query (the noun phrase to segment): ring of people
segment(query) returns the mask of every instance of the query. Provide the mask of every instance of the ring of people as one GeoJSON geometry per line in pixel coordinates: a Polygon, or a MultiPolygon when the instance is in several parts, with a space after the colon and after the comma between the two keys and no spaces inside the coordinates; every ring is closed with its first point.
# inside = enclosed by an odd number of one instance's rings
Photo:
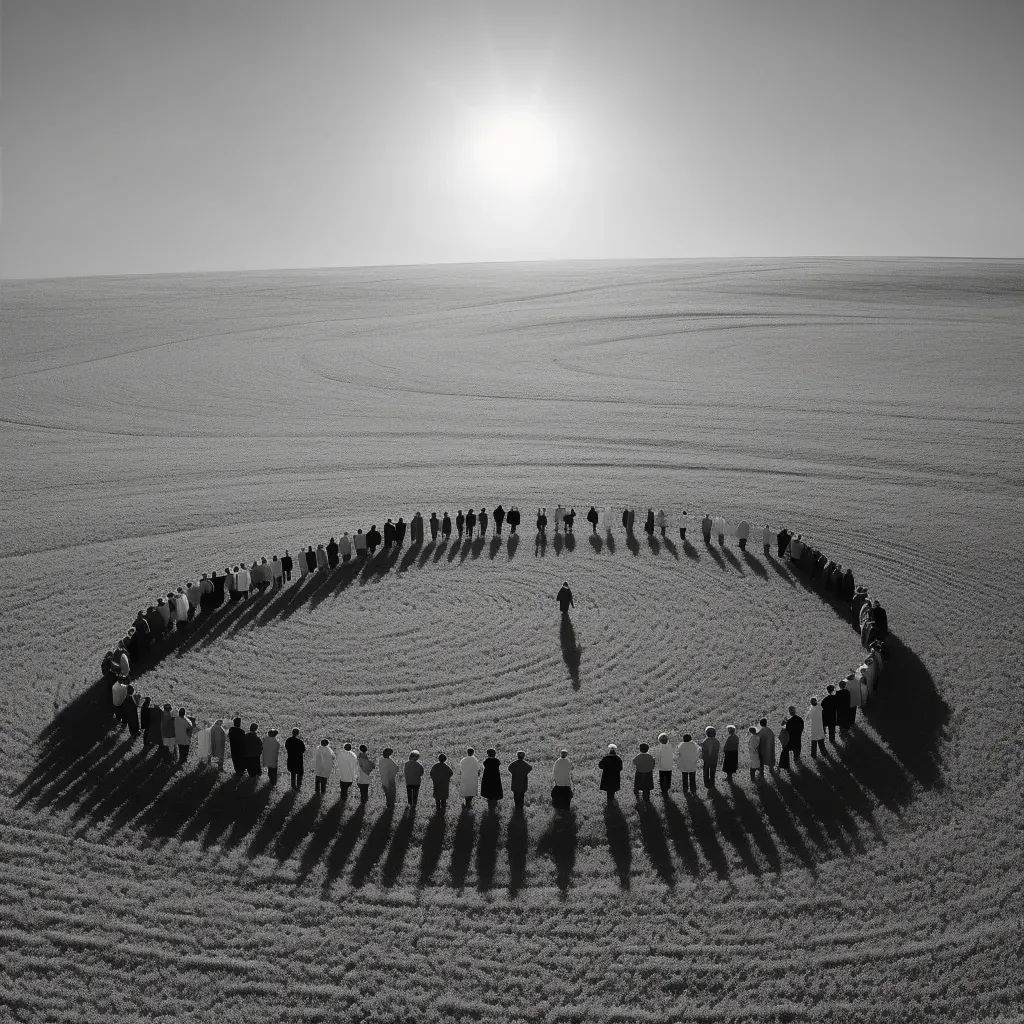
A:
{"type": "MultiPolygon", "coordinates": [[[[422,545],[428,528],[432,541],[450,539],[454,527],[458,539],[483,538],[492,523],[495,536],[516,535],[522,520],[517,505],[504,510],[500,504],[488,513],[487,509],[414,515],[410,521],[386,519],[381,533],[376,524],[302,550],[202,574],[141,610],[124,636],[102,659],[113,720],[173,769],[187,764],[190,756],[223,770],[228,759],[236,774],[259,778],[265,771],[273,787],[283,758],[292,788],[301,788],[307,767],[307,746],[298,728],[281,743],[277,728],[261,734],[256,721],[246,726],[242,717],[201,721],[186,709],[139,694],[132,680],[132,664],[157,654],[169,636],[189,629],[197,617],[214,616],[227,606],[288,586],[300,586],[313,575],[333,572],[345,563],[375,558],[379,546],[385,551],[403,547],[408,532],[410,545],[422,545]]],[[[806,732],[812,759],[854,729],[858,710],[874,698],[886,663],[887,611],[856,582],[851,568],[837,563],[799,534],[765,525],[760,533],[765,556],[775,553],[835,601],[859,631],[865,652],[861,665],[810,701],[802,716],[794,704],[770,720],[767,716],[746,727],[745,736],[734,725],[705,727],[701,736],[685,733],[676,745],[662,732],[653,744],[640,743],[632,758],[632,788],[638,801],[648,801],[656,783],[667,794],[678,772],[683,792],[696,793],[700,773],[702,786],[713,789],[720,769],[730,781],[741,768],[741,754],[752,781],[762,782],[766,772],[789,771],[802,756],[806,732]]],[[[368,802],[375,772],[387,807],[395,807],[401,779],[409,807],[416,807],[424,775],[429,775],[436,812],[445,813],[457,769],[442,751],[428,769],[417,749],[402,759],[388,746],[378,756],[365,745],[347,742],[337,751],[325,737],[314,746],[311,761],[315,792],[323,795],[332,776],[338,778],[343,801],[355,785],[361,804],[368,802]]],[[[504,797],[506,781],[517,808],[524,806],[533,767],[522,750],[504,768],[493,748],[481,759],[471,746],[458,762],[457,794],[467,807],[479,796],[493,807],[504,797]]],[[[753,527],[746,520],[732,524],[706,513],[694,518],[705,546],[725,546],[729,538],[745,551],[753,527]]],[[[571,752],[563,749],[549,769],[551,805],[560,810],[569,810],[577,782],[571,752]]],[[[597,761],[595,777],[609,804],[616,801],[626,767],[618,745],[612,743],[597,761]]],[[[691,516],[687,511],[671,514],[649,508],[641,526],[650,539],[676,530],[685,544],[691,516]]],[[[585,517],[594,533],[620,528],[633,538],[636,510],[590,507],[585,517]]],[[[573,534],[576,509],[558,505],[549,520],[547,508],[537,508],[536,542],[545,544],[550,524],[555,535],[573,534]]],[[[567,581],[554,596],[562,617],[570,616],[575,598],[567,581]]]]}

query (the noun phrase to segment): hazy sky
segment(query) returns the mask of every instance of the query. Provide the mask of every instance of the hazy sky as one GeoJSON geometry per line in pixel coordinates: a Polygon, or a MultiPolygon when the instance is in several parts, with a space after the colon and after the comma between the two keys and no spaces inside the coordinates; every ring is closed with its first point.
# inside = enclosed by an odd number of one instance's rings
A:
{"type": "Polygon", "coordinates": [[[523,259],[763,255],[1024,255],[1024,2],[863,0],[529,3],[235,0],[2,0],[2,273],[12,277],[223,269],[523,259]],[[544,172],[534,184],[513,189],[470,157],[504,108],[530,108],[547,128],[544,172]]]}

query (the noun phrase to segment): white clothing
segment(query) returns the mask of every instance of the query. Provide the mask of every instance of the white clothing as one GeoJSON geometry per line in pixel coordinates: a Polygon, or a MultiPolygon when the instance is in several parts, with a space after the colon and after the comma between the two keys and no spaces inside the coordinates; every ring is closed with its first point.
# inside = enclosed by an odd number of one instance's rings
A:
{"type": "Polygon", "coordinates": [[[760,742],[759,735],[756,734],[752,735],[748,735],[748,752],[750,763],[750,767],[752,770],[761,768],[760,749],[760,742]]]}
{"type": "Polygon", "coordinates": [[[464,797],[477,795],[477,782],[481,767],[481,763],[474,755],[468,755],[460,760],[461,775],[460,788],[460,796],[464,797]]]}
{"type": "Polygon", "coordinates": [[[331,746],[317,746],[314,758],[314,774],[319,777],[325,778],[329,778],[333,769],[335,761],[335,754],[331,746]]]}
{"type": "Polygon", "coordinates": [[[339,772],[339,781],[351,783],[356,781],[356,775],[358,768],[356,752],[349,750],[342,750],[339,754],[337,764],[339,772]]]}
{"type": "Polygon", "coordinates": [[[714,533],[719,536],[724,535],[727,531],[725,521],[723,517],[717,517],[714,521],[714,533]]]}
{"type": "Polygon", "coordinates": [[[247,594],[251,587],[251,575],[248,569],[243,568],[238,571],[236,579],[236,589],[247,594]]]}
{"type": "Polygon", "coordinates": [[[306,554],[303,550],[297,557],[300,574],[303,577],[309,574],[308,565],[306,559],[306,554]]]}
{"type": "Polygon", "coordinates": [[[186,746],[190,745],[192,735],[195,727],[191,721],[187,717],[175,716],[174,720],[175,742],[180,746],[186,746]]]}
{"type": "Polygon", "coordinates": [[[365,535],[366,534],[358,533],[353,537],[354,546],[357,553],[363,553],[367,548],[367,543],[365,535]]]}
{"type": "Polygon", "coordinates": [[[663,510],[659,510],[656,516],[656,525],[659,529],[663,529],[667,526],[667,521],[666,516],[663,510]]]}
{"type": "Polygon", "coordinates": [[[571,765],[567,758],[563,758],[559,757],[555,762],[553,768],[553,781],[555,786],[571,787],[572,783],[571,772],[571,765]]]}
{"type": "Polygon", "coordinates": [[[652,752],[655,758],[658,770],[663,771],[673,771],[675,760],[675,752],[668,742],[664,743],[659,742],[654,745],[652,752]]]}
{"type": "Polygon", "coordinates": [[[120,707],[126,698],[127,694],[127,686],[121,682],[115,682],[112,686],[112,699],[114,707],[120,707]]]}
{"type": "Polygon", "coordinates": [[[211,729],[208,727],[201,730],[197,736],[197,746],[198,756],[200,759],[209,758],[211,751],[211,729]]]}
{"type": "Polygon", "coordinates": [[[736,528],[736,535],[738,539],[745,540],[749,538],[750,528],[750,523],[744,520],[739,523],[736,528]]]}
{"type": "Polygon", "coordinates": [[[328,567],[328,559],[326,551],[323,545],[319,545],[316,553],[317,561],[317,565],[320,569],[328,567]]]}
{"type": "Polygon", "coordinates": [[[850,693],[851,707],[862,707],[866,702],[866,682],[861,674],[855,674],[852,679],[847,680],[847,688],[850,693]]]}
{"type": "Polygon", "coordinates": [[[566,512],[565,508],[560,505],[555,508],[555,517],[554,528],[555,532],[560,532],[563,522],[563,518],[566,512]]]}
{"type": "Polygon", "coordinates": [[[178,622],[187,622],[188,618],[189,602],[185,594],[179,593],[174,597],[176,616],[178,622]]]}
{"type": "Polygon", "coordinates": [[[680,772],[692,773],[697,771],[701,760],[701,753],[700,748],[696,741],[691,740],[687,742],[681,742],[676,749],[677,759],[680,772]]]}
{"type": "Polygon", "coordinates": [[[352,548],[352,542],[347,536],[343,536],[338,543],[339,551],[339,557],[343,558],[351,556],[352,548]]]}
{"type": "Polygon", "coordinates": [[[765,547],[770,548],[773,539],[773,535],[769,527],[767,525],[762,532],[762,542],[765,547]]]}
{"type": "Polygon", "coordinates": [[[678,524],[680,529],[688,529],[688,514],[684,512],[679,516],[678,520],[678,524]]]}
{"type": "Polygon", "coordinates": [[[127,678],[130,671],[129,660],[125,651],[120,651],[117,664],[118,664],[119,672],[122,678],[127,678]]]}
{"type": "Polygon", "coordinates": [[[283,568],[280,562],[276,557],[271,564],[272,575],[274,579],[281,579],[283,575],[283,568]]]}
{"type": "Polygon", "coordinates": [[[825,737],[825,732],[823,724],[822,709],[819,703],[808,708],[806,715],[808,721],[809,735],[810,740],[824,741],[825,737]]]}

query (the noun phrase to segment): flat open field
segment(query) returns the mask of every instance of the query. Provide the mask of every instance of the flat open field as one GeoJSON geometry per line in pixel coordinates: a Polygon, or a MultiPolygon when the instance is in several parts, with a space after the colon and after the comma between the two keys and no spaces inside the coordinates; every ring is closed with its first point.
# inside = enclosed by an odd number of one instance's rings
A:
{"type": "Polygon", "coordinates": [[[19,1021],[895,1021],[1020,1021],[1022,1010],[1022,737],[1024,410],[1024,263],[723,261],[477,266],[4,283],[0,319],[0,555],[8,601],[1,635],[6,716],[0,749],[0,1019],[19,1021]],[[95,707],[99,659],[144,604],[200,573],[410,514],[498,504],[523,510],[520,542],[428,545],[308,581],[203,622],[139,677],[140,690],[211,719],[236,715],[307,736],[434,753],[495,746],[506,762],[521,745],[536,766],[527,810],[433,816],[427,787],[416,815],[386,813],[378,784],[364,812],[306,784],[297,796],[190,764],[173,775],[132,748],[95,707]],[[641,813],[628,789],[606,814],[595,764],[610,740],[631,757],[639,741],[781,716],[860,663],[860,640],[834,606],[774,556],[679,542],[629,543],[620,527],[592,539],[583,516],[590,504],[703,512],[796,529],[854,572],[888,608],[893,652],[882,688],[847,746],[787,777],[751,783],[743,749],[738,784],[687,800],[679,790],[641,813]],[[547,801],[551,760],[564,744],[576,768],[574,812],[558,819],[547,801]],[[534,544],[535,508],[577,507],[575,544],[534,544]],[[571,630],[561,629],[553,596],[564,578],[577,595],[571,630]]]}

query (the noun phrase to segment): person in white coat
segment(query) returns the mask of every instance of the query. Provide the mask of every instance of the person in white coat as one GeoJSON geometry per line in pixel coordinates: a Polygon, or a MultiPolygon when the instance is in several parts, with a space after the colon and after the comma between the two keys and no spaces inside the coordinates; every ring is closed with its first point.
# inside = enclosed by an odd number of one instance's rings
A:
{"type": "Polygon", "coordinates": [[[318,570],[322,571],[328,568],[328,558],[324,543],[319,543],[317,547],[316,554],[317,566],[318,570]]]}
{"type": "Polygon", "coordinates": [[[325,794],[328,780],[334,768],[336,756],[327,739],[322,739],[314,755],[315,794],[325,794]]]}
{"type": "Polygon", "coordinates": [[[337,760],[337,767],[339,772],[341,795],[342,800],[346,800],[351,785],[356,781],[358,769],[357,754],[353,751],[351,742],[346,742],[337,760]]]}
{"type": "Polygon", "coordinates": [[[662,537],[666,537],[667,519],[666,514],[663,509],[660,509],[656,515],[656,525],[662,537]]]}
{"type": "Polygon", "coordinates": [[[758,728],[755,726],[750,726],[748,730],[748,751],[750,770],[750,776],[752,781],[756,780],[759,772],[763,777],[763,768],[760,756],[760,738],[758,734],[758,728]]]}
{"type": "Polygon", "coordinates": [[[572,782],[572,766],[568,759],[568,753],[567,749],[562,749],[558,758],[554,764],[552,774],[553,785],[551,797],[553,806],[560,810],[569,810],[573,793],[572,782]]]}
{"type": "Polygon", "coordinates": [[[745,551],[750,532],[750,523],[742,519],[736,527],[736,535],[741,551],[745,551]]]}
{"type": "Polygon", "coordinates": [[[464,800],[465,807],[470,807],[473,799],[478,793],[478,780],[481,769],[481,762],[475,757],[474,748],[468,748],[466,756],[461,759],[460,764],[461,777],[460,782],[460,795],[464,800]]]}
{"type": "Polygon", "coordinates": [[[724,546],[727,527],[724,517],[719,516],[714,519],[714,531],[717,536],[719,545],[724,546]]]}
{"type": "Polygon", "coordinates": [[[668,733],[661,733],[653,752],[659,773],[659,780],[661,792],[665,794],[669,792],[671,788],[672,775],[675,759],[674,752],[668,742],[668,733]]]}
{"type": "Polygon", "coordinates": [[[305,578],[309,573],[308,565],[304,551],[301,548],[297,559],[300,573],[300,580],[305,578]]]}
{"type": "Polygon", "coordinates": [[[766,524],[762,532],[762,540],[764,555],[769,557],[772,540],[775,535],[770,526],[766,524]]]}
{"type": "Polygon", "coordinates": [[[700,764],[701,752],[699,745],[694,741],[691,734],[687,733],[683,735],[682,742],[676,747],[676,759],[682,778],[683,793],[690,792],[696,794],[696,773],[700,764]]]}
{"type": "Polygon", "coordinates": [[[176,625],[179,630],[185,628],[189,618],[189,601],[184,589],[180,587],[174,595],[174,606],[176,625]]]}
{"type": "Polygon", "coordinates": [[[211,726],[209,721],[204,721],[203,726],[198,732],[195,738],[197,746],[197,757],[201,763],[208,763],[211,755],[211,726]]]}
{"type": "Polygon", "coordinates": [[[822,709],[816,697],[812,697],[807,712],[808,727],[811,745],[811,757],[816,759],[819,748],[825,752],[825,730],[822,715],[822,709]]]}
{"type": "Polygon", "coordinates": [[[346,531],[338,542],[339,556],[343,563],[350,561],[352,554],[352,541],[346,531]]]}

